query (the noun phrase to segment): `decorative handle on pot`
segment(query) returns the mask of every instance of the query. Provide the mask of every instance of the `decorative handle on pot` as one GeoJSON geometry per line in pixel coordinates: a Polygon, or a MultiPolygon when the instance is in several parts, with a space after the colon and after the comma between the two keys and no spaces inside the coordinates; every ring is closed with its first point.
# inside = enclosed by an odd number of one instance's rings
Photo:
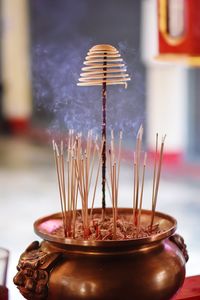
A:
{"type": "Polygon", "coordinates": [[[20,257],[19,262],[17,268],[18,272],[13,279],[15,286],[16,284],[21,293],[26,299],[31,300],[35,300],[39,299],[42,300],[47,298],[48,294],[48,284],[50,272],[54,268],[58,261],[61,257],[62,253],[54,252],[48,252],[45,248],[45,250],[41,248],[43,243],[39,244],[38,240],[31,243],[25,251],[20,257]]]}
{"type": "Polygon", "coordinates": [[[185,243],[184,244],[184,240],[183,237],[178,234],[176,234],[172,235],[169,239],[171,239],[169,240],[176,244],[179,249],[180,249],[183,254],[184,258],[185,258],[186,262],[188,261],[189,257],[187,250],[187,247],[185,243]]]}

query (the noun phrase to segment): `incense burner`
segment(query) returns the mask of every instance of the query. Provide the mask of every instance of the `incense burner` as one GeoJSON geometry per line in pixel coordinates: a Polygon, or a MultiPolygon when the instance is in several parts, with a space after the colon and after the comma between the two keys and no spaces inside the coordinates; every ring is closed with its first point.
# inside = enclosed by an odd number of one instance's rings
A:
{"type": "MultiPolygon", "coordinates": [[[[85,299],[90,300],[94,299],[98,300],[107,299],[141,299],[168,300],[175,294],[182,285],[185,277],[185,264],[188,259],[187,251],[183,239],[179,235],[175,234],[176,226],[176,220],[170,216],[162,213],[156,212],[155,217],[155,222],[160,224],[161,232],[153,236],[133,240],[111,241],[83,241],[66,238],[59,238],[52,234],[52,232],[60,222],[61,214],[55,214],[37,220],[34,225],[35,232],[44,239],[41,243],[37,242],[33,242],[25,251],[21,256],[17,267],[18,272],[14,278],[14,282],[17,286],[23,296],[27,299],[46,299],[50,300],[61,299],[68,299],[72,300],[85,299]]],[[[142,222],[150,222],[151,215],[151,211],[142,210],[142,222]]],[[[119,214],[131,214],[132,210],[127,208],[119,209],[119,214]]],[[[109,208],[106,213],[112,213],[109,208]]],[[[101,209],[96,209],[97,213],[101,209]]]]}

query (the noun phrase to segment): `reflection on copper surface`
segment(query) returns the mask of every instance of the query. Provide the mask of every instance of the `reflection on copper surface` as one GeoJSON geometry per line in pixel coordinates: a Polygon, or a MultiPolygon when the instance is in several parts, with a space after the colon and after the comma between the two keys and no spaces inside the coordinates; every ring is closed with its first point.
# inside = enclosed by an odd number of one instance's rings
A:
{"type": "Polygon", "coordinates": [[[51,233],[55,231],[56,230],[61,227],[62,223],[62,221],[63,220],[59,219],[54,220],[56,219],[52,220],[48,220],[44,222],[41,225],[40,223],[40,228],[43,232],[44,231],[48,233],[51,233]]]}

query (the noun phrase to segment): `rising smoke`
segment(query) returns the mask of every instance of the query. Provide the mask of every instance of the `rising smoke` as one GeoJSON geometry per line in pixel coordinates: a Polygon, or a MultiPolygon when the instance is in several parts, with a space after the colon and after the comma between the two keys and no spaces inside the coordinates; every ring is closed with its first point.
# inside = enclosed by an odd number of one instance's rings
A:
{"type": "MultiPolygon", "coordinates": [[[[69,1],[60,1],[60,7],[44,7],[44,1],[37,1],[33,4],[33,13],[39,17],[38,23],[43,24],[48,24],[49,28],[47,28],[42,32],[38,32],[38,26],[34,27],[34,19],[33,22],[32,68],[33,80],[33,90],[36,114],[41,110],[46,116],[46,124],[49,132],[62,131],[73,128],[77,131],[82,131],[84,135],[90,129],[99,134],[101,130],[101,87],[78,87],[77,84],[83,62],[88,50],[95,44],[102,43],[102,38],[80,35],[79,28],[82,19],[86,17],[88,13],[88,6],[82,4],[81,9],[77,10],[76,4],[69,6],[70,14],[66,8],[69,4],[69,1]],[[76,13],[75,21],[71,16],[76,13]]],[[[123,86],[108,86],[107,109],[107,130],[112,128],[116,131],[123,130],[125,135],[129,135],[133,136],[140,124],[144,122],[144,78],[141,66],[139,62],[139,50],[136,46],[131,48],[129,41],[112,44],[119,49],[124,60],[127,64],[127,70],[132,79],[125,90],[123,86]]],[[[106,39],[104,43],[110,43],[106,39]]],[[[53,4],[53,1],[47,2],[53,4]]]]}

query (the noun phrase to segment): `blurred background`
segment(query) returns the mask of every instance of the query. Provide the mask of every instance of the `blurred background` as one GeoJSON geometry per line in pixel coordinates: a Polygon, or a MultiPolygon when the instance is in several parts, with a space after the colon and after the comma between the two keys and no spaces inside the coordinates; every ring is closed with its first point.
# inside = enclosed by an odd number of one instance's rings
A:
{"type": "MultiPolygon", "coordinates": [[[[138,128],[143,123],[145,132],[144,147],[148,151],[150,166],[146,180],[144,206],[150,209],[152,181],[151,157],[155,150],[155,136],[157,132],[161,135],[167,134],[162,175],[157,209],[170,214],[178,220],[178,232],[185,238],[190,258],[187,267],[187,275],[195,275],[200,273],[200,228],[199,224],[200,204],[200,97],[199,89],[200,79],[200,30],[199,1],[182,0],[162,1],[150,0],[138,1],[134,0],[86,1],[52,0],[0,0],[0,165],[0,246],[10,249],[10,257],[7,281],[11,300],[23,299],[12,282],[20,255],[29,244],[38,238],[33,231],[33,222],[40,217],[60,210],[56,178],[51,143],[52,138],[58,138],[72,128],[77,132],[83,131],[84,136],[90,128],[98,135],[101,131],[101,89],[97,87],[80,87],[76,86],[87,51],[94,45],[103,43],[115,46],[120,52],[127,65],[128,72],[132,79],[126,88],[118,86],[108,87],[107,120],[108,137],[111,128],[117,133],[122,128],[124,139],[122,155],[123,161],[120,188],[120,206],[131,206],[132,180],[132,153],[138,128]],[[167,13],[163,15],[163,8],[167,13]]],[[[100,200],[95,205],[100,205],[100,200]]]]}

